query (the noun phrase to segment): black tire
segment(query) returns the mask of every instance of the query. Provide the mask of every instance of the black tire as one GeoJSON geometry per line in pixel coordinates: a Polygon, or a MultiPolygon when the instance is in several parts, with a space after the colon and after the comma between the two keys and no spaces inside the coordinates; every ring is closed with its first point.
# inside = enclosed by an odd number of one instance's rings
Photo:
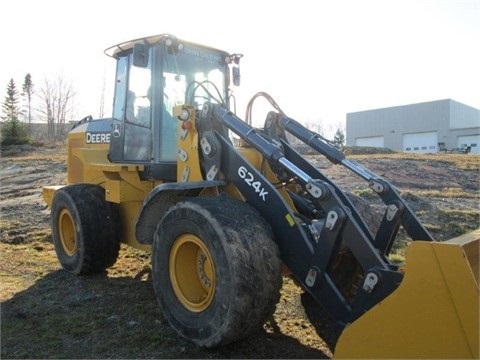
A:
{"type": "Polygon", "coordinates": [[[119,216],[115,206],[105,200],[105,193],[102,187],[89,184],[76,184],[64,187],[58,190],[54,197],[51,208],[51,224],[53,241],[56,253],[60,263],[65,270],[78,275],[83,275],[101,272],[115,263],[118,257],[120,247],[119,216]]]}
{"type": "Polygon", "coordinates": [[[153,282],[157,298],[164,315],[172,327],[184,338],[200,346],[211,347],[222,345],[244,338],[254,330],[258,330],[273,313],[279,299],[282,282],[279,251],[270,228],[257,211],[246,204],[223,195],[219,197],[197,198],[176,204],[165,215],[158,225],[154,239],[152,252],[153,282]]]}

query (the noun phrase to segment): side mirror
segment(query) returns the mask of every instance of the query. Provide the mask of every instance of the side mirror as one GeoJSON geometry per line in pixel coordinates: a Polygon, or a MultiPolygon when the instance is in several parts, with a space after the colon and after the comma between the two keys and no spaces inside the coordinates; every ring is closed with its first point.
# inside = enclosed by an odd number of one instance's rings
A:
{"type": "Polygon", "coordinates": [[[230,56],[230,63],[232,66],[232,72],[233,84],[236,86],[240,86],[240,60],[243,56],[243,54],[233,54],[231,55],[230,56]]]}
{"type": "Polygon", "coordinates": [[[146,45],[144,44],[139,43],[135,43],[133,47],[133,65],[144,68],[148,66],[148,50],[146,45]]]}
{"type": "Polygon", "coordinates": [[[233,68],[232,66],[232,70],[233,84],[236,86],[240,86],[240,77],[241,79],[240,72],[240,68],[238,66],[234,66],[233,68]]]}

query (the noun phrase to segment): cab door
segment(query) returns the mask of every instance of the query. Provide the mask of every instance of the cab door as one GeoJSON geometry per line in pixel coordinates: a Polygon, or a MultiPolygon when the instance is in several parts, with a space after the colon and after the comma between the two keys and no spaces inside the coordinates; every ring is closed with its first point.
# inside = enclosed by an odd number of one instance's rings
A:
{"type": "MultiPolygon", "coordinates": [[[[149,96],[149,92],[151,85],[151,70],[149,65],[152,61],[147,61],[147,66],[135,66],[132,53],[118,58],[117,62],[116,79],[113,112],[113,117],[109,157],[112,162],[127,162],[150,163],[153,157],[152,150],[152,114],[149,96]]],[[[147,50],[147,54],[151,53],[147,50]]]]}

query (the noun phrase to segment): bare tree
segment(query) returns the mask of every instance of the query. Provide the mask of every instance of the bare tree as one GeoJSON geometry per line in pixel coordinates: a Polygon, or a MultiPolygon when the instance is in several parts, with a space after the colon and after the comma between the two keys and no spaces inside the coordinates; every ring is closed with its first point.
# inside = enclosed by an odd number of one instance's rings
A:
{"type": "Polygon", "coordinates": [[[104,116],[105,97],[105,72],[103,75],[103,81],[101,94],[100,103],[99,114],[99,118],[103,118],[104,116]]]}
{"type": "Polygon", "coordinates": [[[308,121],[305,123],[305,127],[310,130],[315,132],[323,136],[325,131],[324,132],[324,128],[322,124],[322,120],[320,119],[319,119],[315,121],[308,121]]]}
{"type": "Polygon", "coordinates": [[[46,79],[44,85],[40,90],[39,95],[41,101],[40,112],[47,123],[48,135],[51,140],[57,140],[63,137],[64,124],[65,124],[67,118],[72,118],[72,113],[73,101],[75,94],[73,87],[72,82],[60,76],[58,76],[54,81],[46,79]]]}

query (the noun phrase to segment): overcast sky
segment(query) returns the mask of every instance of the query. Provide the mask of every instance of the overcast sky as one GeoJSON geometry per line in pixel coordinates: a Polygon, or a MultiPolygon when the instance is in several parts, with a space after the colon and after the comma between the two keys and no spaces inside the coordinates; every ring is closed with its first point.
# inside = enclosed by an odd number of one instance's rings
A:
{"type": "MultiPolygon", "coordinates": [[[[76,112],[79,119],[90,114],[97,117],[104,78],[106,82],[106,110],[108,116],[112,105],[114,61],[102,53],[107,47],[130,39],[162,33],[170,33],[180,38],[216,47],[232,53],[242,53],[242,86],[236,90],[238,114],[243,118],[247,101],[258,91],[268,92],[289,116],[303,122],[319,121],[325,129],[343,123],[348,112],[450,98],[480,109],[480,0],[351,1],[297,0],[258,1],[194,0],[95,0],[74,1],[60,0],[16,0],[0,2],[0,43],[2,47],[0,59],[0,95],[3,102],[9,80],[13,78],[20,90],[26,73],[30,73],[36,87],[41,87],[45,78],[63,77],[71,80],[76,92],[76,112]]],[[[256,115],[254,105],[254,120],[258,125],[264,122],[263,114],[256,115]]]]}

